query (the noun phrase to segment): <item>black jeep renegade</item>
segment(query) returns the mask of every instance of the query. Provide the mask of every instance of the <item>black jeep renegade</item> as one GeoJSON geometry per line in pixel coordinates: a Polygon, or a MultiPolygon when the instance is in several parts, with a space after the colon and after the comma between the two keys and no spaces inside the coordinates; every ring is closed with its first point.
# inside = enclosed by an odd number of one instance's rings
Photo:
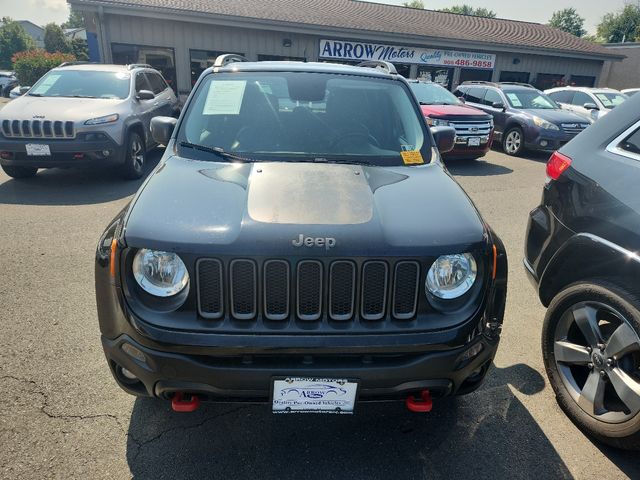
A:
{"type": "Polygon", "coordinates": [[[429,411],[432,397],[466,393],[479,387],[496,354],[506,298],[507,260],[503,245],[441,162],[439,151],[452,149],[455,133],[450,127],[428,129],[411,89],[390,63],[370,62],[357,67],[327,64],[276,62],[251,63],[238,56],[224,55],[199,78],[180,119],[157,117],[151,123],[155,139],[167,147],[163,158],[132,201],[107,228],[97,248],[96,291],[102,341],[109,366],[118,384],[129,393],[171,400],[174,410],[193,411],[201,400],[269,402],[274,412],[353,412],[357,400],[403,399],[412,411],[429,411]]]}

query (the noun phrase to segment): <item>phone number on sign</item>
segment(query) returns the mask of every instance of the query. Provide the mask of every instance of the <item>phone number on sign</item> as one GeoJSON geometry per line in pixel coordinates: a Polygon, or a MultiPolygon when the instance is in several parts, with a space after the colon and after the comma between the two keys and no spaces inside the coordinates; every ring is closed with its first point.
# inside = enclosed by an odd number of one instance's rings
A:
{"type": "Polygon", "coordinates": [[[489,61],[477,60],[471,60],[459,59],[457,60],[445,61],[446,65],[465,66],[483,68],[493,68],[493,62],[489,61]]]}

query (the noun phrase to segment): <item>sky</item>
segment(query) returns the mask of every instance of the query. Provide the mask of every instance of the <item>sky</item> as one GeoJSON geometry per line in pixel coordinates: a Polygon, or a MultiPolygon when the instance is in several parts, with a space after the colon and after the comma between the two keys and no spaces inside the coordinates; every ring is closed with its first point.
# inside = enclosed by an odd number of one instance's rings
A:
{"type": "MultiPolygon", "coordinates": [[[[595,33],[596,27],[603,15],[612,11],[618,10],[623,7],[625,3],[637,3],[631,0],[509,0],[423,0],[427,9],[438,9],[464,3],[477,7],[486,7],[498,13],[498,17],[543,23],[547,23],[553,11],[573,6],[586,19],[585,26],[589,33],[595,33]]],[[[0,0],[0,16],[7,16],[21,20],[29,20],[37,24],[42,25],[51,22],[61,23],[67,19],[69,10],[66,0],[0,0]]],[[[404,0],[370,0],[380,3],[385,3],[401,5],[404,0]]],[[[640,4],[640,0],[635,1],[640,4]]]]}

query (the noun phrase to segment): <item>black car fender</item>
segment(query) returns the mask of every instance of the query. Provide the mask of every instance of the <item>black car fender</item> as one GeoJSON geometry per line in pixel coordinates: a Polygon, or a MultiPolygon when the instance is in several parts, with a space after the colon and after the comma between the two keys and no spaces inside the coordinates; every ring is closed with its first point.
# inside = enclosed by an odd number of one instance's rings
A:
{"type": "Polygon", "coordinates": [[[558,292],[566,286],[579,280],[597,277],[606,277],[611,281],[621,280],[626,283],[640,277],[640,256],[608,240],[590,233],[578,233],[573,236],[554,254],[541,276],[539,282],[539,295],[542,303],[546,308],[558,292]]]}

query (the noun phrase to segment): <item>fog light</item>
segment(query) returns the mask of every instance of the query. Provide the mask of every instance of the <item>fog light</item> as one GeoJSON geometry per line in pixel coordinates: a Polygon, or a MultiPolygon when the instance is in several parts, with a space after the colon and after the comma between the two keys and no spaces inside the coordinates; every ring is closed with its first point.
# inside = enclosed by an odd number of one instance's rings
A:
{"type": "Polygon", "coordinates": [[[104,150],[103,149],[102,154],[104,157],[109,157],[111,153],[109,150],[104,150]]]}
{"type": "Polygon", "coordinates": [[[132,345],[128,344],[129,343],[124,343],[121,348],[126,354],[135,359],[141,362],[146,363],[146,358],[144,354],[138,349],[132,345]]]}
{"type": "Polygon", "coordinates": [[[543,148],[544,147],[548,146],[548,141],[544,140],[542,140],[541,142],[540,140],[540,144],[543,148]]]}
{"type": "Polygon", "coordinates": [[[123,367],[121,369],[122,376],[123,375],[126,379],[131,380],[138,380],[138,379],[132,372],[127,369],[123,367]]]}

